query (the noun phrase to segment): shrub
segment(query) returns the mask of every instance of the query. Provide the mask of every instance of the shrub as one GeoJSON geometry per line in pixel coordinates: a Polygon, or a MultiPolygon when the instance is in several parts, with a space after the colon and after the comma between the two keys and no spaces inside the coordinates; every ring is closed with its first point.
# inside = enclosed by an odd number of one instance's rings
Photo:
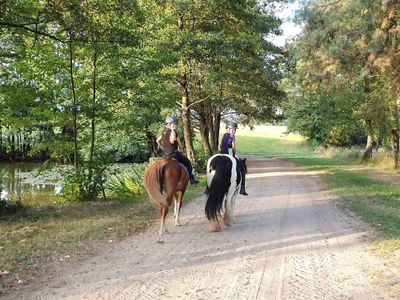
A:
{"type": "Polygon", "coordinates": [[[0,215],[13,214],[23,208],[21,202],[11,203],[5,200],[0,200],[0,215]]]}
{"type": "Polygon", "coordinates": [[[114,198],[117,198],[121,200],[136,200],[142,198],[145,194],[145,189],[143,185],[143,176],[148,164],[139,164],[141,165],[136,165],[125,171],[123,173],[111,175],[109,180],[107,181],[106,186],[107,194],[114,198]]]}

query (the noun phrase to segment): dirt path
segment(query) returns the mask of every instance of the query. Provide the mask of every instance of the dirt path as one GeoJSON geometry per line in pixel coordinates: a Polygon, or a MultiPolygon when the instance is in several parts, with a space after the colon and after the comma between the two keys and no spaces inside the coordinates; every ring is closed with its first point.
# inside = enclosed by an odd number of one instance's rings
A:
{"type": "Polygon", "coordinates": [[[46,276],[39,282],[16,293],[9,299],[207,299],[389,299],[388,290],[376,277],[377,271],[382,269],[382,263],[368,253],[365,238],[368,233],[366,227],[356,218],[343,213],[335,205],[335,201],[321,186],[318,177],[288,162],[254,156],[248,158],[249,173],[248,188],[249,197],[238,196],[236,210],[238,222],[230,228],[224,227],[221,233],[209,233],[204,213],[204,197],[185,205],[182,211],[182,227],[173,227],[171,214],[167,223],[171,234],[166,235],[164,244],[156,244],[158,225],[150,226],[146,232],[128,238],[110,248],[108,252],[72,265],[65,265],[53,275],[46,276]]]}

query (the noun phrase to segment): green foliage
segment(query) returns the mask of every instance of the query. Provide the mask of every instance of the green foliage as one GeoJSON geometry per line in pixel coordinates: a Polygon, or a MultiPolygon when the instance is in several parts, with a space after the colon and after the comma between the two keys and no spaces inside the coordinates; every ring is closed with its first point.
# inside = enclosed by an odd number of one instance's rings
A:
{"type": "Polygon", "coordinates": [[[205,173],[206,171],[208,158],[209,158],[205,152],[201,149],[198,149],[197,151],[196,160],[194,166],[196,172],[199,173],[205,173]]]}
{"type": "Polygon", "coordinates": [[[307,2],[298,14],[299,20],[304,26],[303,35],[291,46],[290,56],[295,64],[288,86],[290,93],[290,102],[287,112],[291,129],[298,131],[325,144],[344,145],[359,143],[361,138],[354,138],[368,135],[376,139],[384,139],[397,129],[395,96],[399,92],[394,87],[390,74],[397,74],[398,60],[393,60],[389,51],[400,40],[391,38],[398,35],[398,24],[393,13],[399,6],[392,2],[381,5],[379,1],[348,0],[335,2],[324,0],[318,3],[314,1],[307,2]],[[325,96],[330,98],[328,107],[324,105],[328,101],[321,101],[325,96]],[[330,122],[335,119],[339,126],[333,126],[330,122]],[[312,111],[315,100],[317,112],[312,111]],[[360,133],[362,124],[364,128],[364,134],[360,133]]]}
{"type": "Polygon", "coordinates": [[[140,164],[123,171],[122,173],[114,174],[107,180],[106,189],[111,198],[115,198],[124,201],[135,201],[144,197],[146,193],[143,183],[143,179],[144,173],[148,166],[148,164],[140,164]]]}
{"type": "Polygon", "coordinates": [[[0,216],[10,214],[14,214],[21,210],[23,207],[21,203],[22,202],[11,203],[5,200],[1,199],[0,200],[0,216]]]}
{"type": "MultiPolygon", "coordinates": [[[[280,50],[264,39],[268,34],[277,33],[280,22],[272,12],[272,8],[261,5],[256,1],[168,1],[90,0],[86,1],[66,0],[22,1],[0,1],[0,53],[0,130],[4,130],[0,153],[5,155],[13,153],[49,158],[55,161],[74,164],[76,169],[66,176],[65,195],[87,199],[99,196],[102,190],[104,169],[110,161],[101,161],[97,158],[105,151],[117,160],[125,159],[141,163],[157,153],[155,143],[157,128],[163,122],[163,112],[170,111],[189,117],[185,127],[200,127],[199,116],[205,117],[208,129],[217,131],[221,114],[236,112],[244,119],[273,117],[283,95],[278,86],[282,76],[281,67],[285,59],[280,50]]],[[[191,147],[190,130],[186,130],[186,148],[191,147]]],[[[203,169],[205,156],[201,153],[197,163],[203,169]]]]}
{"type": "Polygon", "coordinates": [[[329,92],[320,89],[313,93],[307,93],[307,97],[297,97],[292,100],[288,106],[286,112],[288,119],[288,132],[297,132],[304,136],[316,141],[321,144],[325,144],[339,146],[349,146],[363,143],[365,136],[362,122],[355,116],[352,104],[354,97],[351,89],[344,91],[333,90],[329,92]]]}
{"type": "Polygon", "coordinates": [[[97,151],[96,154],[91,161],[80,162],[79,167],[80,168],[72,167],[64,169],[62,188],[61,197],[69,201],[73,200],[86,201],[95,200],[101,194],[105,199],[105,183],[107,179],[106,172],[111,162],[111,158],[108,153],[99,151],[97,151]]]}
{"type": "Polygon", "coordinates": [[[138,163],[142,162],[147,161],[149,157],[148,148],[148,142],[145,136],[138,134],[134,136],[113,137],[106,146],[108,151],[112,153],[116,161],[123,159],[127,159],[132,162],[136,162],[138,163]]]}

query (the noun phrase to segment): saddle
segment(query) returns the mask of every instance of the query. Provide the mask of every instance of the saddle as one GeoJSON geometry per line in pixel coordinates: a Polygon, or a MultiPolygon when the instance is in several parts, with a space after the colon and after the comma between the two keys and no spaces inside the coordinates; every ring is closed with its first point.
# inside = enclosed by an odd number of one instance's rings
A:
{"type": "Polygon", "coordinates": [[[188,177],[189,179],[190,177],[190,175],[188,170],[186,166],[181,162],[177,159],[173,157],[169,157],[166,159],[171,159],[177,161],[180,165],[183,170],[184,170],[188,177]]]}
{"type": "Polygon", "coordinates": [[[179,162],[179,163],[181,167],[185,172],[187,175],[189,179],[190,177],[189,172],[187,168],[183,163],[179,162]]]}
{"type": "MultiPolygon", "coordinates": [[[[165,164],[161,166],[158,171],[159,171],[159,173],[158,175],[160,179],[160,192],[163,193],[162,179],[163,177],[163,171],[165,164]]],[[[180,166],[187,175],[189,179],[190,177],[189,172],[187,168],[184,164],[180,162],[177,159],[170,157],[166,159],[169,159],[174,160],[178,162],[180,166]]]]}

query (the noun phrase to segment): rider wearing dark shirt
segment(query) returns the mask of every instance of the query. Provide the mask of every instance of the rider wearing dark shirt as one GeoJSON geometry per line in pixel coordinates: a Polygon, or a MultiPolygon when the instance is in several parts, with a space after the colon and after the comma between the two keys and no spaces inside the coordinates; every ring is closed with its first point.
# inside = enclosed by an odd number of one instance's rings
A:
{"type": "Polygon", "coordinates": [[[220,146],[220,153],[223,154],[231,154],[229,155],[235,156],[236,152],[235,135],[235,133],[237,128],[237,124],[232,122],[233,123],[230,123],[226,126],[227,132],[223,135],[220,146]]]}
{"type": "Polygon", "coordinates": [[[173,157],[175,156],[177,151],[178,151],[178,143],[176,139],[172,144],[170,141],[171,133],[173,129],[175,135],[177,136],[177,133],[175,129],[166,128],[163,132],[162,135],[162,142],[164,154],[164,156],[173,157]]]}
{"type": "Polygon", "coordinates": [[[164,152],[164,157],[173,158],[184,164],[188,171],[191,184],[197,184],[198,182],[194,177],[192,172],[193,170],[190,160],[181,153],[183,148],[176,130],[177,121],[176,117],[172,116],[166,118],[165,123],[166,127],[162,134],[157,140],[159,146],[164,152]]]}

